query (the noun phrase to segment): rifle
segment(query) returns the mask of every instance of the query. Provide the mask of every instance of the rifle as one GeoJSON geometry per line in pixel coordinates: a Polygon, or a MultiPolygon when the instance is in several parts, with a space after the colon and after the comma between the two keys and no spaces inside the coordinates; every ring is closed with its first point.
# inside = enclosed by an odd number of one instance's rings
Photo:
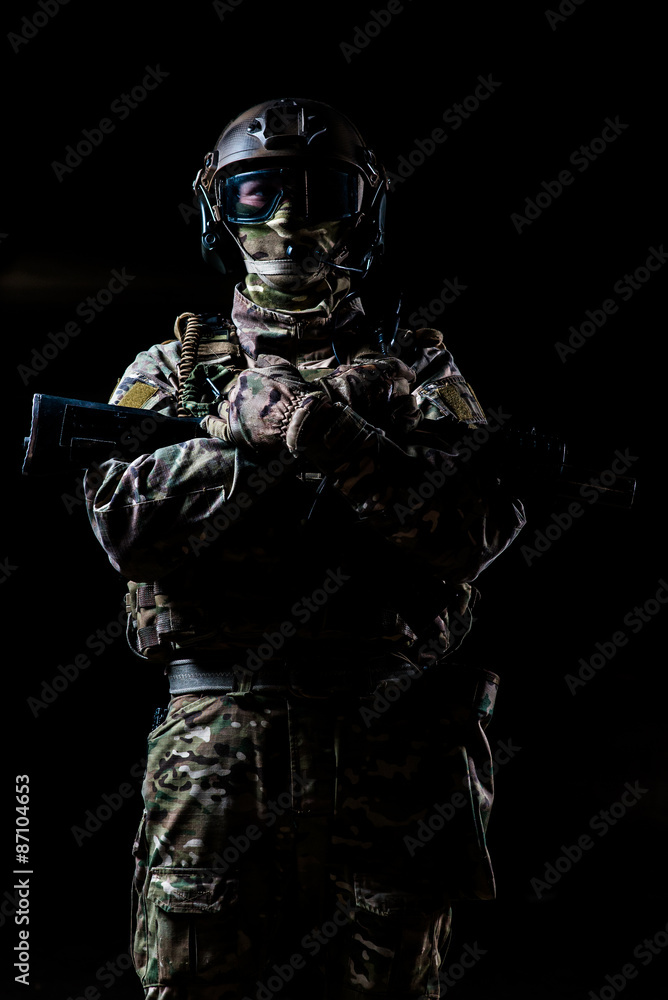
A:
{"type": "MultiPolygon", "coordinates": [[[[138,454],[149,453],[161,447],[208,435],[201,427],[199,417],[175,417],[144,409],[36,394],[33,399],[30,436],[24,439],[25,454],[22,474],[47,476],[67,471],[81,471],[112,458],[130,460],[138,454]]],[[[600,504],[630,509],[635,491],[635,478],[618,475],[609,487],[598,483],[599,472],[576,469],[562,461],[555,489],[559,496],[573,498],[581,497],[581,489],[595,479],[600,504]]]]}
{"type": "Polygon", "coordinates": [[[25,455],[22,471],[24,475],[52,475],[66,471],[84,470],[95,464],[114,458],[125,460],[142,453],[150,453],[158,448],[195,438],[207,436],[197,417],[175,417],[144,409],[84,401],[40,394],[33,396],[30,436],[24,439],[25,455]]]}

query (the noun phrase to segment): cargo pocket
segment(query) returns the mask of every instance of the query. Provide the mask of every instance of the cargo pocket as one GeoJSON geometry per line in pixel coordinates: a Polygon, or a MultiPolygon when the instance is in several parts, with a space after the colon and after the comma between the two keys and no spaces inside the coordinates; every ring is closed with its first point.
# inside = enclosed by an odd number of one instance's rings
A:
{"type": "Polygon", "coordinates": [[[439,693],[445,706],[447,722],[436,734],[433,754],[439,768],[434,773],[434,804],[426,810],[418,829],[411,832],[411,841],[405,840],[420,871],[431,870],[433,879],[441,881],[452,898],[477,899],[494,899],[496,890],[491,860],[488,850],[486,834],[494,795],[494,765],[486,732],[493,715],[499,681],[495,672],[463,666],[449,672],[439,693]]]}
{"type": "Polygon", "coordinates": [[[371,995],[424,996],[437,996],[440,959],[446,951],[451,922],[450,901],[430,885],[417,883],[408,892],[391,886],[390,877],[384,885],[377,878],[357,873],[354,877],[354,924],[351,935],[346,987],[371,995]]]}
{"type": "Polygon", "coordinates": [[[496,701],[500,679],[498,675],[491,671],[481,669],[478,673],[478,681],[473,701],[473,708],[479,723],[483,729],[487,728],[492,718],[496,701]]]}
{"type": "Polygon", "coordinates": [[[499,683],[498,675],[490,671],[480,669],[472,706],[470,728],[465,747],[461,747],[462,757],[463,782],[470,805],[471,828],[465,848],[468,859],[469,880],[460,885],[460,894],[465,898],[494,899],[497,894],[492,864],[488,849],[486,834],[494,797],[494,764],[486,733],[493,714],[499,683]]]}
{"type": "MultiPolygon", "coordinates": [[[[472,756],[470,746],[456,748],[450,756],[459,771],[459,787],[462,798],[458,804],[463,804],[464,808],[458,809],[457,816],[461,818],[458,829],[458,842],[455,854],[449,861],[452,895],[470,899],[494,899],[496,894],[495,880],[487,843],[486,832],[493,799],[491,766],[491,757],[487,748],[482,766],[480,752],[472,756]]],[[[487,741],[481,731],[482,742],[487,746],[487,741]]]]}
{"type": "Polygon", "coordinates": [[[236,881],[227,880],[213,869],[154,867],[148,871],[145,895],[146,929],[146,960],[142,982],[144,986],[186,984],[219,985],[231,976],[234,980],[237,961],[237,934],[234,917],[238,897],[236,881]]]}
{"type": "Polygon", "coordinates": [[[494,881],[486,841],[486,833],[494,797],[494,764],[486,733],[493,714],[499,683],[499,676],[489,671],[481,670],[477,689],[473,704],[473,734],[467,745],[467,763],[469,787],[477,838],[477,854],[482,868],[478,874],[478,884],[474,891],[476,895],[485,898],[494,898],[495,892],[494,881]]]}

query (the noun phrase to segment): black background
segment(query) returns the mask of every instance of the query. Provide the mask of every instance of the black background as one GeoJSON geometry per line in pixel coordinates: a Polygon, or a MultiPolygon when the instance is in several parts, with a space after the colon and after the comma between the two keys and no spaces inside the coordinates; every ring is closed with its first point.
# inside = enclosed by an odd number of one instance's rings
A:
{"type": "Polygon", "coordinates": [[[467,287],[435,322],[484,404],[563,432],[577,461],[602,471],[627,449],[639,487],[632,511],[582,503],[585,512],[538,556],[525,549],[569,504],[563,499],[532,505],[523,538],[478,581],[483,595],[466,658],[498,671],[503,680],[490,741],[522,748],[500,769],[489,837],[499,886],[496,903],[461,905],[446,967],[475,941],[486,954],[446,995],[467,998],[547,998],[609,996],[622,967],[632,962],[638,975],[623,982],[625,997],[659,998],[666,973],[666,950],[644,966],[634,948],[666,928],[666,743],[664,733],[665,604],[635,633],[625,615],[650,600],[668,577],[662,498],[664,458],[656,398],[663,388],[663,270],[656,271],[625,303],[612,286],[642,265],[667,236],[663,191],[660,25],[648,8],[563,3],[564,17],[552,25],[542,5],[406,3],[358,52],[342,49],[382,6],[242,3],[218,12],[212,3],[88,5],[72,0],[36,31],[21,20],[41,10],[35,2],[13,6],[4,22],[4,188],[0,248],[2,263],[5,422],[2,538],[5,683],[0,878],[3,995],[72,999],[95,987],[106,1000],[142,996],[134,974],[126,968],[131,842],[140,813],[139,772],[154,708],[165,702],[163,682],[117,640],[96,656],[86,639],[116,620],[123,592],[75,502],[76,476],[37,480],[20,476],[21,448],[34,392],[103,401],[138,350],[170,337],[175,316],[186,310],[228,310],[231,285],[202,264],[190,182],[227,120],[267,96],[313,96],[350,114],[391,171],[438,127],[449,135],[394,191],[389,204],[389,243],[401,263],[407,315],[439,298],[446,277],[467,287]],[[31,775],[30,987],[14,986],[11,952],[19,937],[12,915],[14,774],[31,775]],[[53,333],[77,318],[76,307],[124,268],[133,278],[103,311],[35,374],[26,373],[53,333]],[[510,218],[566,168],[575,180],[520,233],[510,218]],[[554,347],[611,297],[620,308],[564,362],[554,347]],[[629,641],[574,694],[564,680],[621,629],[629,641]],[[595,845],[540,898],[533,882],[587,832],[595,845]],[[456,131],[443,123],[443,112],[473,93],[480,75],[501,84],[456,131]],[[106,116],[115,129],[59,181],[53,166],[106,116]],[[92,665],[35,716],[28,705],[81,652],[92,665]],[[601,135],[608,117],[628,126],[583,173],[568,162],[572,153],[601,135]],[[73,830],[128,781],[133,793],[97,831],[77,845],[73,830]],[[157,65],[167,76],[123,121],[109,107],[157,65]],[[647,791],[602,837],[591,831],[591,818],[620,800],[626,781],[647,791]],[[118,975],[97,972],[118,959],[118,975]]]}

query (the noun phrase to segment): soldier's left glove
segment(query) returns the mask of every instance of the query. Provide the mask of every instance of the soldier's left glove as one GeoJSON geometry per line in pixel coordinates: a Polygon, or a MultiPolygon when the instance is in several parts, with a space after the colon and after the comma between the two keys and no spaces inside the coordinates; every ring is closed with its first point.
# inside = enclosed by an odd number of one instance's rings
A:
{"type": "Polygon", "coordinates": [[[295,367],[278,356],[260,356],[255,368],[241,372],[226,398],[218,405],[218,415],[209,418],[208,431],[234,444],[246,446],[258,452],[275,452],[285,445],[285,435],[294,411],[309,394],[309,386],[295,367]]]}
{"type": "Polygon", "coordinates": [[[367,421],[388,431],[394,430],[405,431],[412,430],[420,421],[421,415],[411,391],[416,378],[415,372],[396,357],[383,357],[348,366],[342,366],[332,373],[319,380],[318,387],[325,391],[332,401],[346,404],[367,421]]]}

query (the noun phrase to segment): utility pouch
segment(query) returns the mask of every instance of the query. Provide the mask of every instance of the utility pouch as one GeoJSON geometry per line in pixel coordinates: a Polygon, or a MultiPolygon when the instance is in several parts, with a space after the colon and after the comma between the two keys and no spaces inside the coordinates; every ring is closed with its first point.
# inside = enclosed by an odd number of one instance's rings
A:
{"type": "Polygon", "coordinates": [[[200,361],[194,367],[184,382],[182,394],[182,404],[192,415],[201,418],[210,415],[218,415],[218,406],[224,395],[231,387],[239,373],[240,369],[231,367],[231,363],[216,361],[200,361]]]}
{"type": "Polygon", "coordinates": [[[131,630],[134,634],[132,644],[139,654],[150,658],[198,639],[211,637],[215,633],[205,625],[202,612],[195,603],[176,601],[168,594],[159,581],[151,583],[140,583],[129,581],[126,597],[126,610],[131,619],[131,630]]]}

